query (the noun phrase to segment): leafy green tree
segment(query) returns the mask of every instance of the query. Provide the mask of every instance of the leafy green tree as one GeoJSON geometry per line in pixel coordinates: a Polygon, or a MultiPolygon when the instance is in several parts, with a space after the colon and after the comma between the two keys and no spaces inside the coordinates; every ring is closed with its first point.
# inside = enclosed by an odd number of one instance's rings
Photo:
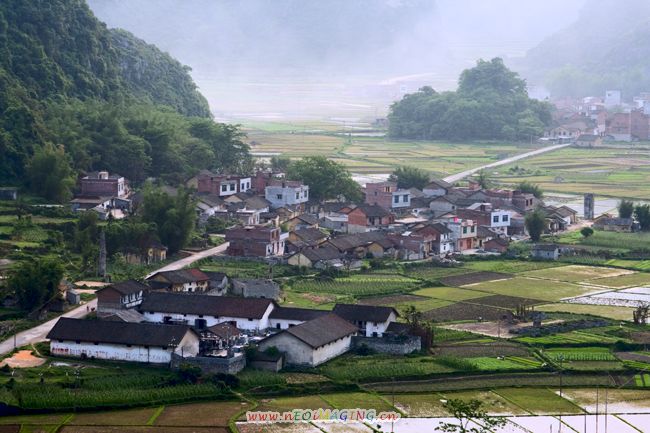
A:
{"type": "Polygon", "coordinates": [[[56,261],[49,259],[43,259],[35,261],[26,261],[21,263],[11,274],[8,282],[8,286],[15,291],[20,306],[25,310],[31,310],[42,305],[53,297],[57,293],[59,283],[64,275],[63,267],[56,261]]]}
{"type": "Polygon", "coordinates": [[[650,230],[650,205],[646,204],[642,205],[637,205],[634,210],[634,215],[636,219],[639,224],[642,231],[646,231],[650,230]]]}
{"type": "Polygon", "coordinates": [[[399,188],[407,189],[412,188],[423,189],[429,182],[429,175],[423,170],[410,166],[400,166],[390,175],[389,180],[397,182],[399,188]]]}
{"type": "Polygon", "coordinates": [[[484,189],[488,189],[492,187],[492,182],[490,178],[488,173],[484,170],[480,170],[474,180],[478,183],[480,187],[484,189]]]}
{"type": "Polygon", "coordinates": [[[529,193],[534,195],[537,199],[542,199],[544,194],[540,186],[532,183],[528,181],[521,181],[517,186],[517,190],[518,190],[524,193],[529,193]]]}
{"type": "Polygon", "coordinates": [[[93,211],[88,211],[81,214],[75,228],[74,236],[75,250],[81,254],[82,262],[82,270],[86,271],[95,266],[99,251],[98,244],[99,237],[98,218],[98,214],[93,211]]]}
{"type": "Polygon", "coordinates": [[[62,146],[58,147],[51,145],[47,145],[42,149],[38,150],[30,160],[27,170],[29,187],[32,192],[47,199],[61,203],[67,201],[71,196],[71,189],[75,182],[72,169],[67,156],[62,146]]]}
{"type": "Polygon", "coordinates": [[[590,227],[583,227],[580,231],[581,235],[585,238],[587,238],[593,235],[594,234],[594,230],[590,227]]]}
{"type": "Polygon", "coordinates": [[[527,214],[525,218],[525,226],[530,236],[532,241],[537,242],[539,241],[544,231],[546,225],[546,221],[544,213],[538,209],[534,211],[527,214]]]}
{"type": "Polygon", "coordinates": [[[451,413],[457,422],[445,422],[440,424],[435,430],[447,433],[488,433],[505,426],[507,422],[505,418],[490,416],[483,408],[483,404],[481,401],[474,399],[467,401],[459,399],[449,399],[443,403],[444,408],[451,413]]]}
{"type": "Polygon", "coordinates": [[[633,202],[629,200],[624,199],[619,202],[618,207],[618,213],[620,218],[631,218],[633,215],[635,208],[634,204],[633,202]]]}
{"type": "Polygon", "coordinates": [[[299,180],[309,186],[309,193],[311,198],[315,200],[321,200],[336,199],[344,196],[347,200],[356,201],[360,201],[362,197],[360,186],[353,180],[350,174],[343,165],[330,160],[323,156],[311,156],[292,162],[289,167],[286,174],[288,179],[294,179],[299,180]]]}
{"type": "Polygon", "coordinates": [[[272,156],[270,160],[270,163],[271,167],[274,171],[285,172],[288,168],[291,163],[291,159],[289,157],[281,156],[272,156]]]}
{"type": "Polygon", "coordinates": [[[250,150],[249,146],[243,142],[245,135],[238,126],[218,123],[207,119],[197,119],[192,121],[189,127],[189,133],[194,137],[202,140],[207,144],[214,154],[215,158],[211,167],[216,171],[227,171],[237,174],[246,174],[251,172],[254,166],[253,160],[249,152],[250,150]]]}
{"type": "Polygon", "coordinates": [[[155,225],[160,241],[173,253],[179,250],[188,244],[195,226],[196,219],[195,204],[190,195],[187,191],[181,189],[175,197],[171,197],[165,192],[158,188],[153,188],[149,186],[145,189],[143,203],[143,209],[141,217],[143,222],[155,225]]]}

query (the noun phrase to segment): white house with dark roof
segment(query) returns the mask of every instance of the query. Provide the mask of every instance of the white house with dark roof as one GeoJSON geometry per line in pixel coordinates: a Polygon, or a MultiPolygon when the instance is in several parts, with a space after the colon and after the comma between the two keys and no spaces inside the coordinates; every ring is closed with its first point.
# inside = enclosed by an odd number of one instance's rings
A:
{"type": "Polygon", "coordinates": [[[174,325],[165,325],[145,323],[128,323],[115,321],[88,320],[68,318],[60,318],[47,336],[50,341],[50,353],[55,356],[63,356],[165,364],[171,362],[172,352],[183,357],[195,357],[199,352],[199,335],[188,326],[174,325]]]}
{"type": "Polygon", "coordinates": [[[199,295],[190,295],[160,292],[152,292],[145,297],[139,308],[146,321],[156,323],[187,324],[201,329],[225,322],[229,322],[241,330],[252,332],[259,332],[269,327],[269,315],[277,305],[270,299],[199,295]]]}
{"type": "Polygon", "coordinates": [[[382,337],[391,323],[395,322],[399,315],[397,311],[391,307],[353,304],[336,304],[332,312],[358,327],[361,334],[367,337],[382,337]]]}
{"type": "Polygon", "coordinates": [[[97,310],[99,314],[110,314],[114,313],[118,310],[122,310],[136,307],[141,304],[144,294],[148,291],[149,287],[135,280],[128,280],[122,282],[114,283],[97,290],[97,310]]]}
{"type": "Polygon", "coordinates": [[[259,348],[262,352],[272,347],[276,348],[285,355],[285,363],[292,365],[308,366],[315,367],[350,350],[352,337],[358,332],[357,328],[346,320],[334,314],[326,314],[296,326],[290,327],[263,340],[259,344],[259,348]]]}
{"type": "Polygon", "coordinates": [[[285,307],[280,306],[273,309],[269,317],[269,327],[277,330],[287,329],[294,326],[299,325],[307,321],[312,320],[323,315],[329,314],[329,312],[324,310],[309,309],[305,308],[285,307]]]}

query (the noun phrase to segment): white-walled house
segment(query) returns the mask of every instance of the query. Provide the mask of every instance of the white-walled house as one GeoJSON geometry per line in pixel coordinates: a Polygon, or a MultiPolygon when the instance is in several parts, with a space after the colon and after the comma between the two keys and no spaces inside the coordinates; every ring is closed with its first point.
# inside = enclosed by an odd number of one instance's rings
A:
{"type": "Polygon", "coordinates": [[[447,195],[449,191],[452,187],[452,185],[440,179],[434,179],[429,182],[422,190],[424,196],[429,197],[439,197],[447,195]]]}
{"type": "Polygon", "coordinates": [[[185,357],[195,357],[199,352],[199,335],[188,326],[174,325],[164,325],[144,323],[130,323],[115,321],[90,320],[66,318],[60,318],[47,336],[50,341],[50,353],[55,356],[61,356],[165,364],[171,361],[172,353],[185,357]]]}
{"type": "Polygon", "coordinates": [[[276,181],[265,187],[265,197],[271,204],[271,208],[277,208],[294,205],[298,205],[306,203],[309,199],[309,186],[305,185],[297,181],[276,181]]]}
{"type": "Polygon", "coordinates": [[[140,306],[140,310],[147,322],[187,324],[201,329],[221,323],[227,322],[232,324],[241,330],[252,332],[259,332],[269,327],[269,316],[276,305],[272,300],[259,298],[245,298],[202,295],[190,295],[160,292],[152,292],[147,295],[140,306]]]}
{"type": "Polygon", "coordinates": [[[391,307],[351,304],[336,304],[332,312],[358,327],[361,334],[367,337],[382,337],[389,325],[396,320],[399,315],[395,309],[391,307]]]}
{"type": "Polygon", "coordinates": [[[278,306],[271,313],[269,317],[269,327],[280,330],[286,329],[295,326],[330,313],[328,311],[303,308],[286,307],[278,306]]]}
{"type": "Polygon", "coordinates": [[[290,327],[263,340],[258,344],[261,351],[274,347],[284,354],[286,364],[293,365],[308,366],[315,367],[350,350],[352,337],[357,333],[357,328],[346,320],[334,314],[327,314],[296,326],[290,327]]]}

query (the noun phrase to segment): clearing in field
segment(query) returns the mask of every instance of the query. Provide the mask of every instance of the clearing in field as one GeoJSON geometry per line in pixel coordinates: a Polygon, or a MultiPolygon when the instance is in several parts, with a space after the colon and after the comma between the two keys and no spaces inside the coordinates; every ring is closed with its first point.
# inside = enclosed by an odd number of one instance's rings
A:
{"type": "Polygon", "coordinates": [[[601,413],[604,409],[605,401],[607,401],[608,411],[612,412],[629,413],[647,411],[650,406],[650,390],[640,390],[596,388],[586,388],[582,389],[573,389],[563,390],[564,397],[570,400],[590,413],[595,413],[598,409],[601,413]]]}
{"type": "Polygon", "coordinates": [[[551,390],[544,388],[504,388],[495,390],[495,393],[523,410],[536,415],[553,414],[570,414],[581,413],[582,409],[569,401],[560,397],[551,390]]]}
{"type": "Polygon", "coordinates": [[[528,306],[541,304],[545,302],[540,300],[502,295],[489,295],[483,297],[468,299],[467,302],[477,304],[497,307],[509,309],[514,309],[522,305],[528,306]]]}
{"type": "Polygon", "coordinates": [[[589,281],[599,285],[598,282],[591,280],[630,274],[634,272],[621,269],[578,265],[570,265],[557,268],[524,272],[522,276],[575,283],[580,282],[589,281]]]}
{"type": "Polygon", "coordinates": [[[94,413],[76,413],[66,424],[74,425],[95,426],[139,426],[146,425],[159,408],[144,408],[138,409],[119,411],[113,411],[94,413]]]}
{"type": "Polygon", "coordinates": [[[491,391],[456,391],[452,392],[444,392],[443,394],[446,399],[457,399],[466,400],[477,399],[481,401],[484,406],[483,408],[493,415],[514,415],[525,414],[525,411],[491,391]]]}
{"type": "Polygon", "coordinates": [[[591,280],[590,283],[600,285],[611,288],[618,289],[628,288],[647,285],[650,285],[650,273],[640,272],[632,272],[630,271],[623,275],[599,278],[591,280]]]}
{"type": "Polygon", "coordinates": [[[602,305],[592,305],[569,303],[552,303],[543,305],[537,306],[535,310],[547,312],[559,312],[590,315],[602,317],[617,320],[632,320],[633,308],[602,305]]]}
{"type": "Polygon", "coordinates": [[[491,320],[500,320],[508,313],[507,309],[483,305],[461,302],[454,304],[427,311],[422,316],[427,320],[432,320],[436,322],[478,321],[491,320]]]}
{"type": "Polygon", "coordinates": [[[463,268],[478,271],[485,271],[509,274],[515,274],[534,270],[560,267],[565,265],[561,263],[552,261],[533,261],[511,260],[478,260],[476,261],[466,262],[463,268]]]}
{"type": "Polygon", "coordinates": [[[583,296],[590,293],[601,291],[596,288],[563,281],[555,281],[551,282],[545,279],[518,276],[507,280],[487,282],[471,285],[471,289],[489,292],[496,294],[518,297],[525,296],[547,301],[558,301],[562,299],[579,296],[583,296]]]}
{"type": "Polygon", "coordinates": [[[483,296],[490,296],[490,294],[469,289],[460,288],[454,287],[441,286],[437,287],[431,287],[418,290],[411,293],[414,295],[449,301],[461,301],[479,298],[483,296]]]}
{"type": "Polygon", "coordinates": [[[461,358],[482,357],[491,357],[495,358],[499,356],[508,357],[506,356],[526,357],[530,356],[529,351],[522,345],[504,342],[482,343],[469,343],[438,345],[432,349],[432,353],[436,356],[449,356],[461,358]]]}
{"type": "Polygon", "coordinates": [[[352,409],[360,407],[360,406],[366,409],[374,409],[378,411],[391,411],[395,409],[389,403],[379,396],[375,394],[356,392],[351,393],[347,393],[325,394],[321,395],[322,399],[333,407],[339,409],[351,408],[352,409]]]}
{"type": "Polygon", "coordinates": [[[457,287],[475,284],[488,281],[502,280],[512,278],[513,276],[509,274],[500,273],[488,271],[481,271],[444,277],[440,281],[447,286],[457,287]]]}
{"type": "MultiPolygon", "coordinates": [[[[446,416],[450,414],[444,409],[442,402],[444,398],[441,394],[435,393],[430,393],[428,394],[399,394],[394,396],[395,407],[410,417],[431,417],[446,416]]],[[[389,394],[384,394],[383,397],[388,401],[393,402],[393,395],[389,394]]]]}

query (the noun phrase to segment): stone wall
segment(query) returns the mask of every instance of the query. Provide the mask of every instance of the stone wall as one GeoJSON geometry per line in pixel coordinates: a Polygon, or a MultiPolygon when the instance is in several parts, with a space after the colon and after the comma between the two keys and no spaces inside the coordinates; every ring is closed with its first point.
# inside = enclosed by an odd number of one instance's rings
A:
{"type": "Polygon", "coordinates": [[[421,350],[421,340],[419,336],[374,337],[352,336],[352,347],[355,349],[365,344],[370,349],[376,352],[397,355],[403,355],[412,353],[412,352],[421,350]]]}
{"type": "Polygon", "coordinates": [[[187,364],[199,367],[205,373],[216,373],[235,374],[244,369],[246,365],[246,357],[242,354],[238,354],[230,358],[205,357],[197,356],[199,357],[183,358],[177,355],[172,356],[171,367],[177,369],[182,364],[187,364]]]}

